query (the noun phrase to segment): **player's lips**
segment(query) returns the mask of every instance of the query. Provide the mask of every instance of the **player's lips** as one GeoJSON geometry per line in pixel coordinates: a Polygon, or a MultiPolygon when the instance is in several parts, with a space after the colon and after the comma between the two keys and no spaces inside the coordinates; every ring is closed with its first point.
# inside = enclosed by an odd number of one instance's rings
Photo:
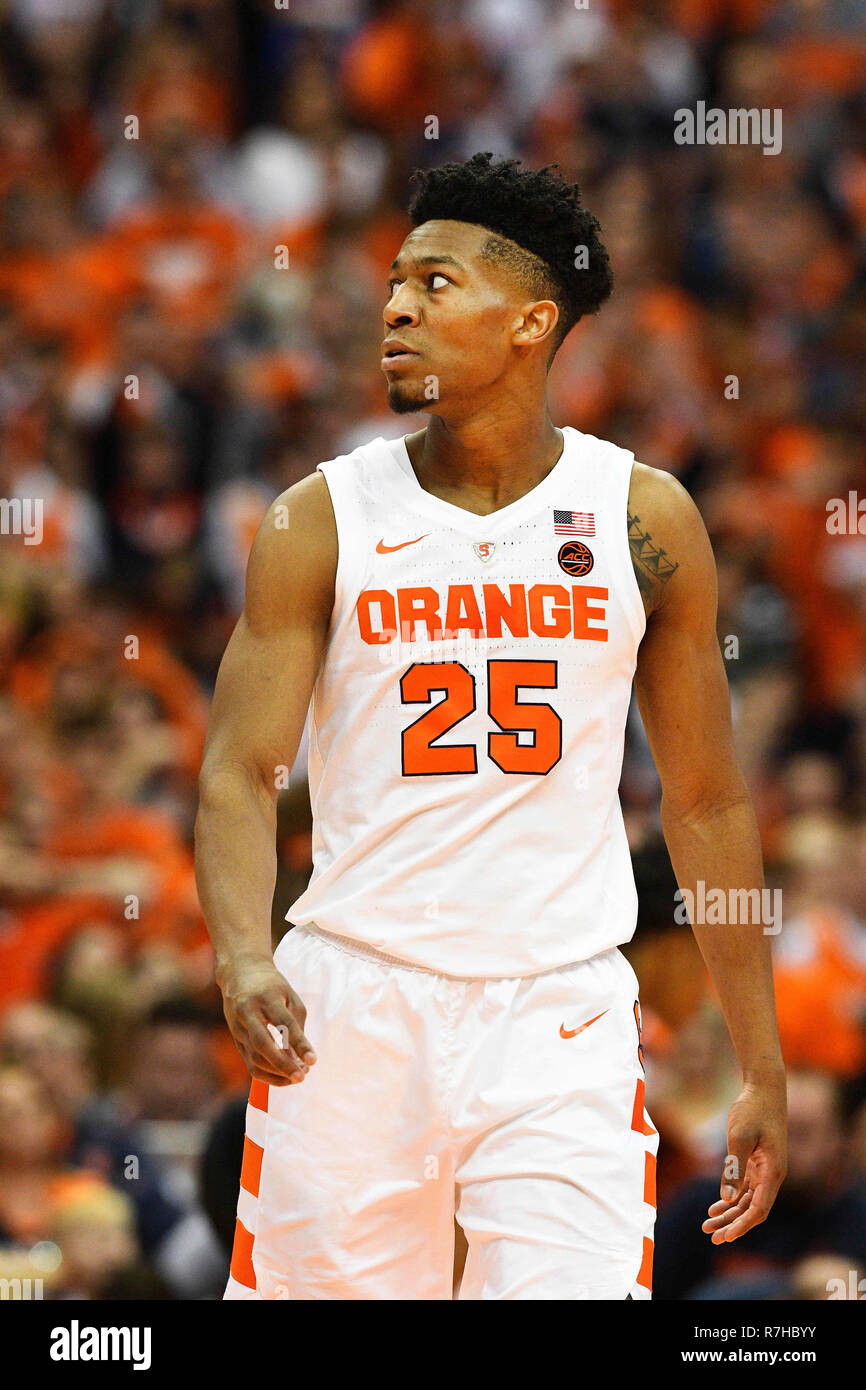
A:
{"type": "Polygon", "coordinates": [[[400,340],[394,339],[384,340],[382,347],[383,354],[380,365],[384,372],[406,364],[419,355],[416,351],[400,340]]]}

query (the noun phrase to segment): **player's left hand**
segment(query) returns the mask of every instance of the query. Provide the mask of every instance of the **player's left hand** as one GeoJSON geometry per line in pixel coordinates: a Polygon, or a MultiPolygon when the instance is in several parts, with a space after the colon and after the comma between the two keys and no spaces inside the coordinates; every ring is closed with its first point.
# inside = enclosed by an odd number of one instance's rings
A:
{"type": "Polygon", "coordinates": [[[721,1184],[721,1200],[710,1206],[701,1230],[711,1235],[712,1244],[731,1243],[767,1218],[786,1172],[787,1153],[785,1077],[783,1073],[760,1080],[747,1081],[729,1113],[727,1128],[727,1154],[721,1184]]]}

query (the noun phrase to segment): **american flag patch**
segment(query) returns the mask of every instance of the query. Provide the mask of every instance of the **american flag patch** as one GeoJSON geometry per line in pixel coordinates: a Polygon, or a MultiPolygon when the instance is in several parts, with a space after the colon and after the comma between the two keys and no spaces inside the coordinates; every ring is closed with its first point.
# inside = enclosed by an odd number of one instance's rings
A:
{"type": "Polygon", "coordinates": [[[594,513],[590,513],[562,510],[554,510],[554,533],[561,535],[572,535],[595,536],[595,524],[594,513]]]}

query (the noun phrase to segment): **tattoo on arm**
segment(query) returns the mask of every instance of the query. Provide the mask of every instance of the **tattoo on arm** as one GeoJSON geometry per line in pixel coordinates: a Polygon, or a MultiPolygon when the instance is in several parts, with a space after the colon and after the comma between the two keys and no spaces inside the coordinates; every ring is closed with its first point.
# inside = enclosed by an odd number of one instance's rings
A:
{"type": "Polygon", "coordinates": [[[653,544],[649,532],[644,530],[639,517],[629,511],[627,515],[629,548],[631,552],[634,571],[647,615],[651,613],[657,604],[664,585],[679,566],[669,556],[665,550],[653,544]]]}

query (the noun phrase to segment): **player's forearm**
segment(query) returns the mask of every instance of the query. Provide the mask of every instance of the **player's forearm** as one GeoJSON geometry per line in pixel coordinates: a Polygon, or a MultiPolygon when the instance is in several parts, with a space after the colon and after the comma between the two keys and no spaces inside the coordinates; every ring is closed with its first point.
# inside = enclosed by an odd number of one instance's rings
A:
{"type": "Polygon", "coordinates": [[[242,769],[203,773],[199,786],[199,805],[195,829],[195,868],[199,897],[215,953],[217,978],[226,966],[244,957],[258,956],[271,960],[271,912],[277,864],[275,839],[276,821],[275,798],[242,769]]]}
{"type": "Polygon", "coordinates": [[[759,836],[751,802],[747,795],[693,814],[662,803],[662,822],[670,857],[698,945],[716,989],[745,1079],[773,1077],[783,1070],[776,1018],[769,935],[767,917],[759,836]]]}

